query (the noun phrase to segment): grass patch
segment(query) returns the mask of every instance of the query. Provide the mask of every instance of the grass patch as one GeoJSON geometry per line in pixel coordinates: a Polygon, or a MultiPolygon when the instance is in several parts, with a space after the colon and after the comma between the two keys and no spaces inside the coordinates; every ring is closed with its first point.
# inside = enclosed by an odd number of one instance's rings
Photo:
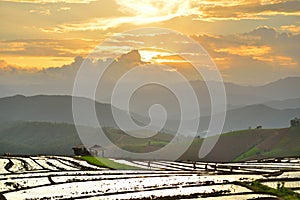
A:
{"type": "Polygon", "coordinates": [[[256,155],[260,153],[260,149],[255,146],[253,147],[244,153],[239,156],[232,161],[241,161],[247,158],[249,158],[256,155]]]}
{"type": "Polygon", "coordinates": [[[263,194],[267,194],[272,195],[278,197],[283,200],[295,200],[300,199],[300,194],[297,193],[287,188],[283,187],[282,187],[275,189],[262,184],[258,181],[253,181],[255,182],[236,182],[236,184],[247,188],[255,192],[263,194]]]}
{"type": "Polygon", "coordinates": [[[80,156],[79,158],[86,161],[91,164],[94,165],[102,167],[110,168],[110,169],[127,170],[138,170],[142,168],[140,168],[123,164],[115,162],[107,158],[100,157],[88,156],[80,156]]]}
{"type": "Polygon", "coordinates": [[[137,153],[143,153],[145,152],[146,144],[128,144],[126,145],[120,145],[120,149],[121,148],[127,151],[137,153]]]}
{"type": "Polygon", "coordinates": [[[242,134],[247,133],[253,129],[249,130],[250,129],[245,129],[243,130],[239,130],[225,133],[227,137],[228,136],[232,136],[242,134]]]}

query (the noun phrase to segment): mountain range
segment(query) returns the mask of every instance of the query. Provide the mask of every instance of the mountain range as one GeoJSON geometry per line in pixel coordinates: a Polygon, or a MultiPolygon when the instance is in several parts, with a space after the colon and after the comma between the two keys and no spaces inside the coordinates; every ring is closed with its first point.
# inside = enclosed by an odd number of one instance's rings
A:
{"type": "MultiPolygon", "coordinates": [[[[282,79],[260,86],[244,86],[231,83],[224,83],[225,90],[226,92],[227,106],[228,110],[232,109],[255,104],[263,104],[276,109],[299,108],[300,100],[300,88],[298,87],[300,84],[300,77],[290,77],[282,79]],[[279,101],[281,101],[281,105],[279,105],[279,101]]],[[[165,106],[168,112],[171,116],[176,117],[176,115],[180,115],[178,109],[178,101],[172,92],[166,92],[165,88],[152,85],[140,89],[133,99],[132,106],[133,112],[143,115],[145,112],[145,108],[154,103],[159,103],[165,106]]],[[[207,84],[204,81],[198,80],[196,81],[191,81],[190,84],[194,90],[199,102],[201,116],[210,115],[211,109],[211,104],[210,95],[208,91],[208,85],[214,88],[222,85],[218,82],[210,82],[207,84]]],[[[185,88],[183,87],[181,83],[177,83],[173,86],[178,88],[184,93],[185,88]]],[[[189,110],[196,110],[191,107],[189,110]]],[[[218,105],[215,105],[218,109],[218,105]]]]}
{"type": "MultiPolygon", "coordinates": [[[[32,121],[47,122],[68,123],[72,124],[74,123],[72,111],[72,97],[70,96],[41,95],[28,97],[19,95],[0,99],[0,122],[19,121],[32,121]]],[[[266,128],[275,128],[288,127],[292,118],[296,117],[300,117],[300,108],[287,108],[294,106],[295,99],[291,100],[288,100],[276,102],[266,102],[266,104],[257,104],[240,107],[228,110],[226,114],[226,118],[223,132],[234,130],[248,129],[250,127],[262,126],[266,128]],[[280,104],[287,109],[275,109],[266,105],[273,105],[280,104]],[[289,104],[290,101],[294,104],[289,104]]],[[[91,108],[85,112],[92,112],[92,106],[95,105],[97,116],[101,126],[106,127],[118,128],[112,113],[112,108],[110,104],[105,104],[82,98],[77,97],[77,99],[88,108],[91,108]]],[[[161,131],[172,133],[176,132],[179,121],[171,118],[167,120],[164,129],[161,131]]],[[[200,116],[200,123],[199,132],[202,132],[206,130],[210,120],[210,116],[200,116]]],[[[148,118],[149,117],[140,115],[141,114],[132,113],[134,119],[144,125],[150,122],[148,118]]],[[[92,127],[96,127],[98,126],[86,117],[83,116],[84,121],[82,121],[80,125],[92,127]]],[[[125,113],[125,111],[115,108],[119,114],[125,113]]],[[[185,122],[188,123],[193,123],[195,119],[191,119],[185,122]]],[[[81,113],[84,115],[85,111],[81,113]]]]}

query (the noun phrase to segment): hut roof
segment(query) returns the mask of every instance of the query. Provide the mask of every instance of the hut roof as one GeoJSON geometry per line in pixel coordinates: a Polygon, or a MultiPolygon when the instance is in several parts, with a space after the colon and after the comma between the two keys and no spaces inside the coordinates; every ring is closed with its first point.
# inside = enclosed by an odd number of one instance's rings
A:
{"type": "Polygon", "coordinates": [[[89,148],[90,149],[94,149],[101,150],[105,150],[105,148],[99,145],[96,144],[89,148]]]}
{"type": "Polygon", "coordinates": [[[87,148],[83,145],[78,145],[72,148],[73,149],[82,149],[87,148]]]}

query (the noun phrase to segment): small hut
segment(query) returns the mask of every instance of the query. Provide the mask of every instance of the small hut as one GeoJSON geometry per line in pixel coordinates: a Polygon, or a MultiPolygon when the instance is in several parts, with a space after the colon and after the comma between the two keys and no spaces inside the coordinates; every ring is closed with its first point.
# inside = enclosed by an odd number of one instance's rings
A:
{"type": "Polygon", "coordinates": [[[88,149],[91,155],[94,156],[99,156],[104,157],[104,154],[105,148],[99,145],[95,144],[95,145],[91,147],[88,149]]]}
{"type": "Polygon", "coordinates": [[[89,148],[88,148],[83,145],[79,145],[75,147],[72,148],[75,155],[81,155],[79,156],[87,155],[96,156],[100,156],[104,157],[104,154],[105,148],[102,147],[102,146],[95,144],[95,145],[89,148]]]}

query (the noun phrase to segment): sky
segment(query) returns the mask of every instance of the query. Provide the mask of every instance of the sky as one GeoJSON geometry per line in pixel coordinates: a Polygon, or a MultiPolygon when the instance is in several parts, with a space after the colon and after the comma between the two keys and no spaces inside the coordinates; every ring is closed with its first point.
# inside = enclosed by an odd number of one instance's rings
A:
{"type": "MultiPolygon", "coordinates": [[[[54,82],[61,83],[73,76],[85,57],[97,46],[117,34],[134,29],[152,27],[165,28],[179,32],[188,36],[203,46],[219,69],[224,81],[247,85],[262,85],[289,76],[300,76],[300,1],[280,0],[205,0],[201,1],[191,0],[157,0],[153,1],[147,0],[4,0],[0,2],[0,73],[0,89],[5,85],[34,85],[43,82],[54,82]]],[[[176,63],[175,70],[185,73],[193,80],[192,71],[176,56],[163,51],[145,49],[140,52],[142,61],[147,62],[176,63]]],[[[162,36],[153,36],[153,41],[158,41],[162,36]]],[[[131,44],[139,40],[137,38],[131,37],[131,44]]],[[[128,54],[128,49],[124,48],[121,53],[128,54]]],[[[98,58],[104,60],[109,58],[109,53],[106,58],[98,58]]]]}

